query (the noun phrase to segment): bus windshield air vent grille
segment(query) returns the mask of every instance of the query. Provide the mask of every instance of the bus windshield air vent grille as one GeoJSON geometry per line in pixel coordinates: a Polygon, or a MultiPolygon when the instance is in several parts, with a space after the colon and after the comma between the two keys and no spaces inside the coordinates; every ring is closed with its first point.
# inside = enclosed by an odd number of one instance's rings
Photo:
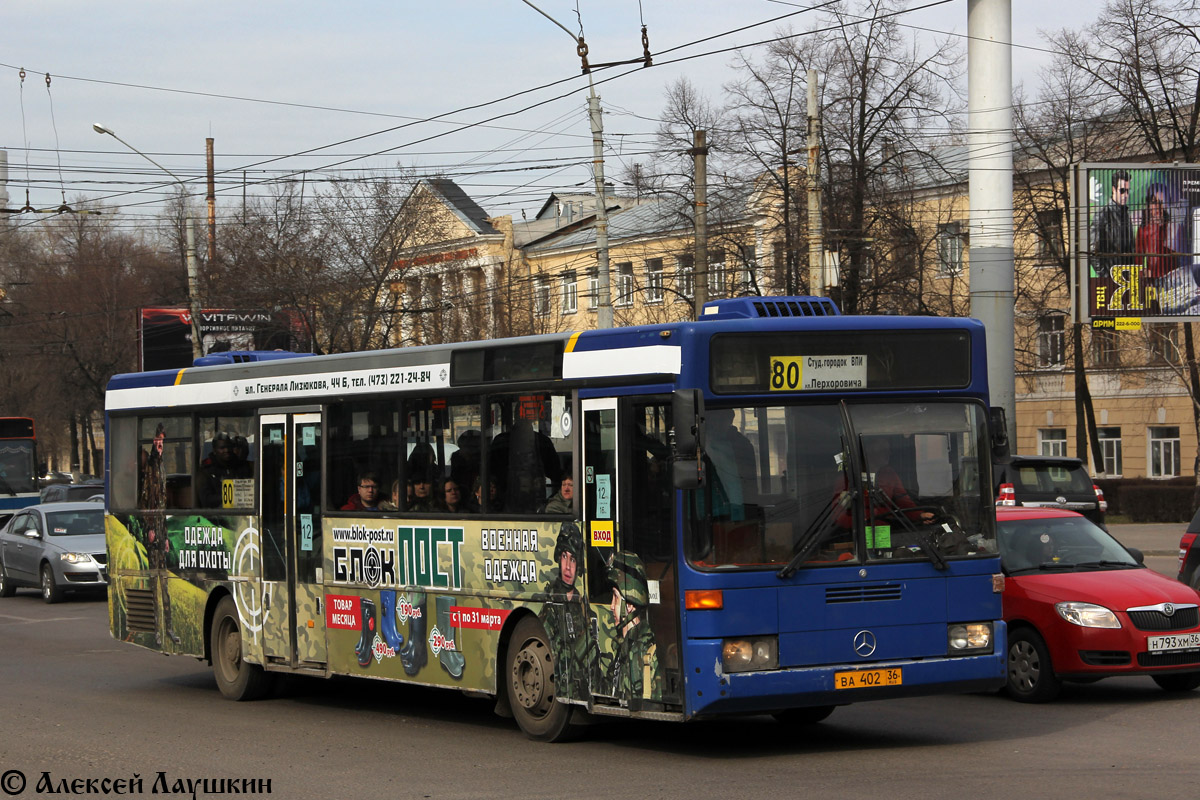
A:
{"type": "Polygon", "coordinates": [[[826,604],[856,603],[882,601],[896,601],[902,598],[902,585],[897,583],[886,583],[855,586],[832,586],[826,588],[826,604]]]}
{"type": "Polygon", "coordinates": [[[156,629],[155,594],[152,589],[142,589],[126,588],[124,592],[127,621],[127,627],[130,632],[141,632],[154,633],[156,629]]]}

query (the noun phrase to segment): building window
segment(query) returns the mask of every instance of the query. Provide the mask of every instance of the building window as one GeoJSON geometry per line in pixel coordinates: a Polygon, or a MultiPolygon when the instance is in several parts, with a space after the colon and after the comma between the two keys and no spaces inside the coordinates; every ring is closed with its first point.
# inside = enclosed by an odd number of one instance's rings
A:
{"type": "Polygon", "coordinates": [[[1097,429],[1104,475],[1111,478],[1120,477],[1123,473],[1123,461],[1121,431],[1120,427],[1102,427],[1097,429]]]}
{"type": "Polygon", "coordinates": [[[690,255],[681,255],[676,257],[675,263],[676,269],[676,289],[681,299],[691,303],[694,295],[694,257],[690,255]]]}
{"type": "Polygon", "coordinates": [[[1116,331],[1105,329],[1093,329],[1091,333],[1092,355],[1094,365],[1098,367],[1109,368],[1119,367],[1119,358],[1118,337],[1116,331]]]}
{"type": "Polygon", "coordinates": [[[563,274],[562,279],[562,305],[564,314],[574,314],[577,310],[577,288],[576,273],[572,271],[563,274]]]}
{"type": "Polygon", "coordinates": [[[544,276],[539,276],[534,279],[534,313],[539,316],[544,316],[550,314],[550,298],[551,292],[549,279],[544,276]]]}
{"type": "Polygon", "coordinates": [[[664,295],[663,272],[663,260],[659,258],[646,260],[646,279],[647,283],[646,298],[646,303],[661,303],[664,295]]]}
{"type": "Polygon", "coordinates": [[[1163,478],[1174,477],[1180,475],[1180,435],[1178,426],[1152,426],[1148,430],[1150,477],[1163,478]]]}
{"type": "Polygon", "coordinates": [[[960,221],[957,221],[938,225],[937,241],[939,264],[939,275],[944,276],[951,276],[961,274],[963,267],[963,239],[960,221]]]}
{"type": "Polygon", "coordinates": [[[717,298],[726,296],[726,263],[724,250],[719,248],[714,249],[710,248],[708,252],[709,263],[708,270],[708,293],[710,298],[717,298]]]}
{"type": "Polygon", "coordinates": [[[1038,429],[1039,451],[1042,456],[1056,456],[1065,457],[1067,453],[1067,441],[1065,428],[1038,429]]]}
{"type": "Polygon", "coordinates": [[[1057,209],[1039,210],[1036,215],[1037,237],[1037,259],[1040,265],[1049,266],[1057,265],[1063,255],[1063,217],[1057,209]]]}
{"type": "Polygon", "coordinates": [[[619,306],[632,306],[634,289],[633,266],[631,262],[621,262],[616,265],[617,280],[616,293],[616,300],[614,305],[619,306]]]}
{"type": "Polygon", "coordinates": [[[588,310],[597,310],[599,301],[599,282],[597,270],[590,270],[588,274],[588,310]]]}
{"type": "Polygon", "coordinates": [[[1173,364],[1180,362],[1180,351],[1178,333],[1178,326],[1174,323],[1148,323],[1146,327],[1147,344],[1150,352],[1151,363],[1158,364],[1168,363],[1173,364]]]}
{"type": "Polygon", "coordinates": [[[1038,321],[1038,342],[1039,366],[1044,367],[1061,366],[1064,362],[1065,338],[1065,316],[1058,314],[1041,316],[1038,321]]]}

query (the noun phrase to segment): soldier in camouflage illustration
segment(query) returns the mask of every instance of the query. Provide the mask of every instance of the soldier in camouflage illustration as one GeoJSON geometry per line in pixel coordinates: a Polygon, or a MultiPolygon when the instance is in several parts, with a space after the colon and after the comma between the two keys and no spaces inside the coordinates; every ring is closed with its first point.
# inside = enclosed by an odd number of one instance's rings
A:
{"type": "Polygon", "coordinates": [[[554,553],[558,567],[552,568],[550,580],[544,588],[545,602],[540,618],[553,651],[557,692],[561,696],[582,700],[589,696],[592,676],[597,675],[599,654],[595,631],[596,617],[575,585],[578,575],[578,567],[583,557],[583,538],[575,522],[563,522],[560,528],[554,553]]]}
{"type": "Polygon", "coordinates": [[[662,697],[661,678],[659,673],[655,639],[647,615],[649,596],[645,571],[641,558],[634,554],[617,552],[610,561],[607,576],[613,587],[611,608],[613,616],[616,639],[613,659],[608,665],[606,682],[613,695],[629,703],[631,709],[636,710],[644,700],[659,702],[662,697]]]}
{"type": "MultiPolygon", "coordinates": [[[[141,453],[141,478],[139,496],[139,507],[146,510],[144,520],[146,540],[145,544],[151,569],[155,571],[160,592],[162,612],[162,624],[168,638],[176,642],[180,641],[173,631],[168,583],[168,562],[167,557],[169,542],[166,526],[166,479],[163,463],[165,432],[164,425],[159,422],[150,449],[141,453]]],[[[161,634],[156,631],[156,640],[161,644],[161,634]]]]}

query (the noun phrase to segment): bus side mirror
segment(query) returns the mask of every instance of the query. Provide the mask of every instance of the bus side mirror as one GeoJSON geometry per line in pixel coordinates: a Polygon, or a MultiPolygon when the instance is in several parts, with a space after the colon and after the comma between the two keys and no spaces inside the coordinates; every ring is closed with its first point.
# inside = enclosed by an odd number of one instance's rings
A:
{"type": "Polygon", "coordinates": [[[1010,447],[1007,432],[1006,412],[1002,407],[994,406],[990,408],[990,431],[993,459],[1001,459],[1010,455],[1010,447]]]}
{"type": "Polygon", "coordinates": [[[672,399],[672,417],[674,436],[673,482],[676,489],[691,489],[699,486],[703,478],[703,470],[702,463],[704,408],[702,394],[696,389],[682,389],[674,391],[672,399]]]}

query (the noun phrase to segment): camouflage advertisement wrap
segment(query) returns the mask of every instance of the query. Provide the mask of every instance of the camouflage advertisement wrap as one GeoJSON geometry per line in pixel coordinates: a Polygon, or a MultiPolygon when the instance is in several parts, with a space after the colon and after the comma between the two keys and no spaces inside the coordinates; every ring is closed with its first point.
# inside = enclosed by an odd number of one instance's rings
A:
{"type": "Polygon", "coordinates": [[[110,593],[110,622],[114,638],[164,652],[204,656],[204,612],[213,589],[224,585],[234,596],[243,630],[244,655],[250,662],[290,664],[294,638],[297,661],[338,673],[490,692],[504,691],[498,654],[501,634],[512,615],[527,609],[541,620],[556,662],[556,690],[561,700],[587,704],[596,696],[613,698],[623,705],[662,699],[654,638],[644,613],[649,599],[645,574],[637,555],[607,550],[607,574],[591,576],[611,603],[588,602],[583,586],[584,540],[576,523],[529,521],[498,523],[476,520],[429,524],[382,517],[324,519],[321,584],[296,584],[294,623],[287,582],[262,581],[261,541],[253,518],[158,514],[109,515],[107,533],[113,589],[110,593]],[[150,623],[146,608],[158,609],[150,623]]]}
{"type": "Polygon", "coordinates": [[[173,654],[204,655],[204,612],[209,594],[217,584],[229,585],[235,596],[251,662],[261,663],[263,617],[258,593],[252,589],[258,585],[259,567],[258,535],[250,517],[206,517],[195,515],[175,516],[152,512],[138,515],[107,515],[106,536],[112,586],[109,596],[110,626],[114,638],[173,654]],[[231,582],[230,577],[239,576],[243,581],[231,582]]]}

